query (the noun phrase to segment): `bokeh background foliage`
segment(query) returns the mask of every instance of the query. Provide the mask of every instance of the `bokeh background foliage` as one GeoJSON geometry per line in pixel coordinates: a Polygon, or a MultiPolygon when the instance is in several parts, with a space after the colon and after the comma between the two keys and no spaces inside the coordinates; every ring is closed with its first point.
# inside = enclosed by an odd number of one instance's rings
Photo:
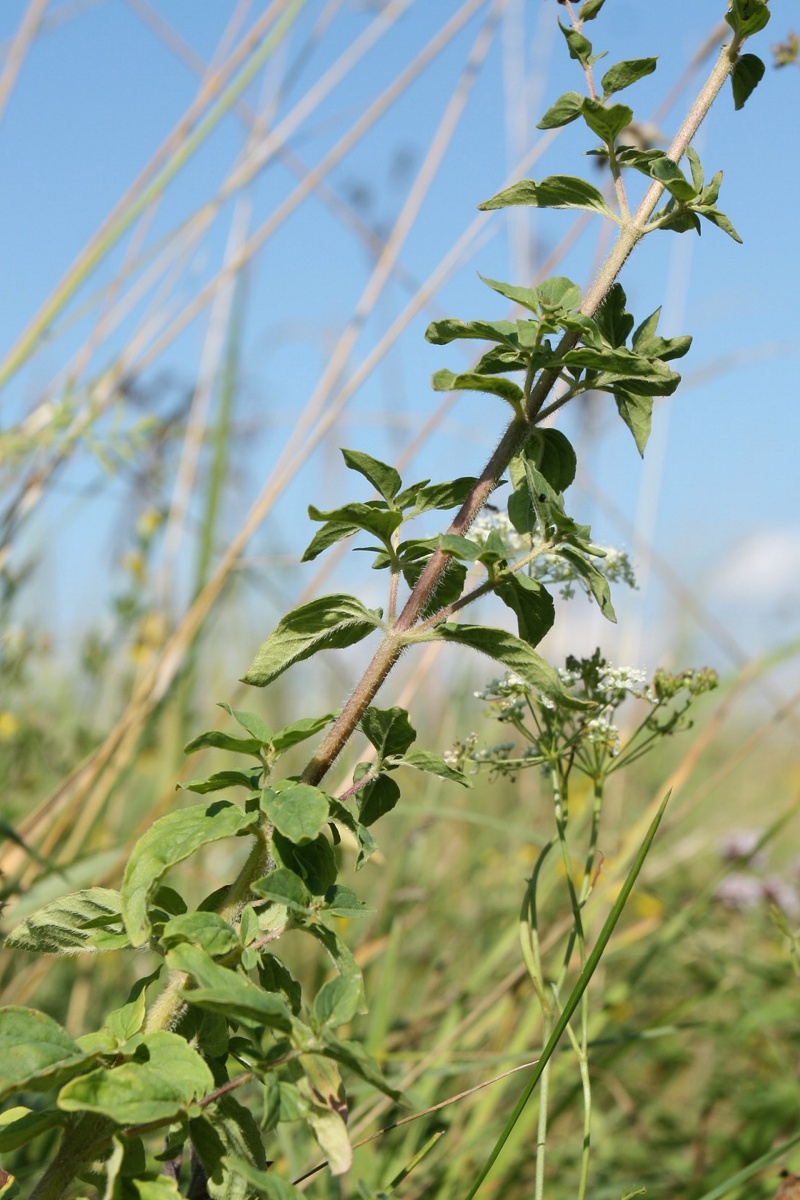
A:
{"type": "MultiPolygon", "coordinates": [[[[507,0],[189,4],[173,0],[11,0],[0,14],[0,145],[9,185],[0,237],[10,283],[0,301],[2,407],[0,543],[0,760],[3,888],[9,926],[63,891],[117,880],[131,842],[177,802],[174,783],[226,764],[182,757],[184,742],[215,719],[214,700],[242,704],[237,679],[286,607],[343,583],[370,602],[374,585],[359,556],[338,554],[298,567],[311,532],[304,505],[331,508],[345,486],[338,446],[360,447],[420,478],[472,473],[502,428],[503,413],[485,397],[432,394],[427,380],[444,359],[420,335],[430,320],[489,308],[475,271],[525,284],[557,272],[585,282],[606,247],[599,223],[552,213],[477,214],[475,205],[512,178],[560,170],[577,145],[573,130],[535,131],[542,109],[575,82],[554,39],[556,4],[507,0]]],[[[785,212],[798,167],[775,130],[797,97],[791,5],[775,1],[770,29],[781,46],[756,96],[739,115],[721,103],[701,135],[703,160],[725,168],[725,204],[746,246],[710,236],[644,247],[624,277],[637,312],[664,303],[663,332],[696,337],[679,396],[658,406],[645,472],[605,400],[582,400],[566,426],[581,450],[581,514],[601,541],[628,548],[640,590],[617,597],[618,634],[578,597],[566,603],[545,650],[555,662],[576,649],[647,666],[713,662],[724,685],[698,709],[695,726],[616,784],[603,817],[603,869],[586,923],[596,933],[636,834],[669,785],[674,799],[636,894],[593,984],[593,1197],[702,1195],[797,1132],[798,989],[792,933],[799,921],[796,651],[800,529],[792,503],[797,420],[789,383],[798,359],[785,212]]],[[[352,1030],[422,1109],[533,1058],[540,1032],[515,928],[521,895],[551,818],[534,772],[468,791],[415,778],[383,826],[380,853],[356,885],[376,914],[342,928],[364,970],[371,1010],[352,1030]]],[[[403,1185],[402,1195],[455,1197],[490,1149],[524,1076],[511,1076],[357,1150],[352,1179],[384,1186],[438,1128],[446,1132],[403,1185]]],[[[609,0],[603,19],[616,60],[659,52],[659,72],[637,85],[645,139],[666,142],[722,34],[704,5],[641,6],[609,0]]],[[[2,1003],[38,1005],[80,1035],[116,1001],[142,964],[3,955],[2,1003]]],[[[478,699],[486,668],[428,648],[402,664],[390,701],[408,705],[427,745],[442,750],[472,729],[495,740],[478,699]]],[[[318,658],[249,701],[273,727],[341,704],[361,661],[351,652],[318,658]]],[[[579,1078],[567,1049],[556,1061],[551,1088],[550,1192],[567,1196],[580,1151],[579,1078]]],[[[501,1195],[531,1195],[535,1104],[506,1147],[501,1195]]],[[[236,873],[227,845],[191,863],[198,897],[236,873]]],[[[326,964],[289,936],[286,953],[294,972],[318,986],[326,964]]],[[[394,1115],[365,1090],[350,1126],[368,1133],[394,1115]]],[[[316,1155],[300,1136],[276,1146],[288,1173],[299,1174],[316,1155]]],[[[543,918],[557,935],[566,909],[554,868],[543,918]]],[[[728,1195],[771,1196],[776,1165],[728,1195]]],[[[309,1195],[358,1195],[323,1175],[309,1185],[309,1195]]],[[[35,1167],[41,1145],[13,1164],[21,1178],[35,1167]]],[[[576,792],[576,821],[588,820],[590,797],[576,792]]],[[[800,1170],[800,1155],[789,1149],[777,1164],[800,1170]]]]}

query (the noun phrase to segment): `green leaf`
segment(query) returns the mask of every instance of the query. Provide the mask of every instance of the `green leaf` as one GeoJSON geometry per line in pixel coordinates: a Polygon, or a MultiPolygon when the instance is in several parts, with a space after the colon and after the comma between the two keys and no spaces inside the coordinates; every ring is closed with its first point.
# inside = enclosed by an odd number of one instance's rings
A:
{"type": "Polygon", "coordinates": [[[363,530],[388,545],[394,532],[402,523],[402,513],[398,510],[390,510],[382,506],[384,501],[361,503],[354,502],[325,513],[311,504],[308,508],[309,517],[314,520],[327,522],[329,526],[353,525],[358,530],[363,530]]]}
{"type": "MultiPolygon", "coordinates": [[[[355,866],[356,871],[360,871],[363,866],[377,849],[378,845],[369,830],[360,822],[340,800],[331,800],[331,815],[336,826],[340,824],[350,831],[359,845],[359,851],[356,855],[355,866]]],[[[369,770],[370,763],[360,763],[359,765],[369,770]]]]}
{"type": "Polygon", "coordinates": [[[692,176],[692,181],[696,191],[699,192],[703,189],[704,181],[704,172],[698,155],[693,146],[689,145],[686,150],[686,156],[689,162],[692,176]]]}
{"type": "Polygon", "coordinates": [[[643,457],[651,429],[653,402],[652,397],[637,395],[632,393],[619,391],[615,395],[615,399],[620,416],[631,431],[641,456],[643,457]]]}
{"type": "Polygon", "coordinates": [[[242,727],[263,745],[269,745],[272,740],[272,732],[261,717],[251,712],[239,710],[234,710],[227,702],[220,702],[218,706],[228,712],[236,721],[242,727]]]}
{"type": "Polygon", "coordinates": [[[387,775],[381,774],[367,784],[358,792],[356,797],[359,811],[359,819],[364,826],[368,827],[395,807],[400,797],[400,789],[396,782],[387,775]]]}
{"type": "Polygon", "coordinates": [[[377,1064],[361,1043],[338,1038],[330,1029],[324,1029],[322,1035],[326,1055],[332,1058],[340,1064],[347,1067],[399,1104],[410,1108],[410,1102],[403,1094],[388,1083],[377,1064]]]}
{"type": "MultiPolygon", "coordinates": [[[[341,937],[333,930],[321,924],[314,924],[306,927],[306,931],[323,945],[339,973],[344,976],[357,979],[363,985],[361,972],[350,949],[341,937]]],[[[361,1013],[367,1012],[366,1005],[362,1004],[361,1013]]]]}
{"type": "Polygon", "coordinates": [[[194,806],[169,813],[152,824],[135,845],[126,866],[121,893],[122,910],[127,931],[134,946],[145,945],[152,931],[148,910],[149,903],[162,877],[170,867],[189,858],[202,846],[243,832],[255,824],[257,816],[228,801],[217,800],[209,804],[194,806]]]}
{"type": "Polygon", "coordinates": [[[694,206],[694,211],[728,234],[737,243],[742,244],[742,238],[740,237],[727,216],[716,208],[698,204],[694,206]]]}
{"type": "Polygon", "coordinates": [[[623,347],[634,325],[634,317],[625,309],[626,299],[625,292],[619,283],[614,283],[609,289],[599,306],[594,318],[597,326],[606,342],[614,348],[623,347]]]}
{"type": "Polygon", "coordinates": [[[451,781],[468,788],[473,786],[469,777],[462,772],[448,765],[443,756],[431,751],[418,749],[410,751],[402,757],[398,765],[404,765],[440,778],[451,781]]]}
{"type": "Polygon", "coordinates": [[[650,167],[655,162],[668,156],[662,149],[654,148],[643,150],[636,146],[631,146],[621,143],[617,151],[617,159],[621,166],[638,170],[643,174],[650,178],[650,167]]]}
{"type": "Polygon", "coordinates": [[[654,215],[654,221],[658,222],[658,227],[664,230],[680,233],[694,231],[700,235],[702,231],[700,220],[695,210],[696,204],[689,207],[679,204],[672,196],[667,204],[654,215]]]}
{"type": "Polygon", "coordinates": [[[498,193],[490,199],[478,205],[480,210],[490,210],[520,205],[564,209],[575,208],[598,212],[613,219],[613,214],[599,190],[580,178],[565,176],[549,176],[539,184],[531,180],[521,181],[498,193]]]}
{"type": "Polygon", "coordinates": [[[320,554],[338,542],[358,532],[358,525],[341,522],[327,522],[316,533],[301,557],[302,562],[312,561],[320,554]]]}
{"type": "Polygon", "coordinates": [[[330,802],[324,792],[310,785],[282,781],[271,788],[264,789],[261,794],[261,807],[276,829],[292,842],[299,845],[312,841],[320,833],[328,819],[330,802]]]}
{"type": "Polygon", "coordinates": [[[581,22],[589,21],[596,18],[606,0],[584,0],[578,11],[578,17],[581,22]]]}
{"type": "Polygon", "coordinates": [[[662,311],[660,306],[655,311],[642,321],[633,333],[632,342],[633,349],[639,354],[649,356],[646,347],[655,336],[658,323],[662,311]]]}
{"type": "Polygon", "coordinates": [[[438,391],[469,390],[497,395],[515,406],[520,404],[524,395],[522,389],[514,382],[502,377],[481,375],[475,372],[468,372],[456,374],[446,369],[440,369],[432,376],[432,387],[438,391]]]}
{"type": "Polygon", "coordinates": [[[335,1027],[350,1022],[359,1011],[361,1003],[361,988],[355,979],[337,976],[324,984],[316,996],[313,1008],[314,1016],[320,1024],[335,1027]]]}
{"type": "Polygon", "coordinates": [[[251,885],[254,892],[295,911],[306,913],[310,911],[312,898],[302,879],[292,871],[283,866],[274,870],[251,885]]]}
{"type": "Polygon", "coordinates": [[[208,1194],[211,1200],[251,1200],[252,1192],[242,1177],[234,1173],[226,1162],[226,1154],[234,1155],[241,1161],[249,1162],[255,1170],[266,1169],[267,1162],[259,1127],[252,1113],[230,1093],[219,1098],[214,1107],[212,1118],[206,1115],[191,1118],[189,1123],[192,1145],[197,1152],[208,1176],[208,1194]]]}
{"type": "Polygon", "coordinates": [[[730,11],[725,16],[726,22],[731,26],[738,38],[746,38],[758,32],[765,27],[770,18],[770,13],[765,0],[732,0],[730,11]]]}
{"type": "Polygon", "coordinates": [[[6,945],[12,949],[20,949],[42,954],[72,954],[82,952],[104,952],[125,947],[131,944],[123,928],[120,897],[118,891],[97,887],[76,892],[45,905],[15,927],[7,936],[6,945]]]}
{"type": "Polygon", "coordinates": [[[264,1197],[268,1200],[303,1200],[303,1194],[287,1180],[275,1174],[273,1170],[262,1170],[255,1167],[249,1162],[231,1154],[225,1154],[221,1160],[223,1164],[246,1180],[260,1197],[264,1197]]]}
{"type": "Polygon", "coordinates": [[[478,273],[481,281],[494,291],[533,312],[538,312],[538,297],[535,289],[528,288],[512,285],[486,277],[478,273]]]}
{"type": "Polygon", "coordinates": [[[581,115],[584,97],[575,91],[571,91],[561,95],[548,109],[536,127],[543,130],[564,126],[572,122],[581,115]]]}
{"type": "Polygon", "coordinates": [[[252,905],[248,904],[242,910],[239,923],[239,937],[241,942],[244,947],[249,947],[261,933],[258,917],[252,905]]]}
{"type": "Polygon", "coordinates": [[[665,154],[650,163],[650,174],[652,178],[663,184],[675,199],[682,202],[687,202],[693,200],[697,197],[697,192],[693,185],[686,178],[678,165],[665,154]]]}
{"type": "Polygon", "coordinates": [[[466,645],[503,664],[506,668],[547,697],[568,707],[583,708],[589,707],[588,703],[577,698],[567,691],[555,670],[523,640],[505,631],[489,627],[462,624],[458,625],[447,623],[434,628],[428,640],[440,640],[466,645]]]}
{"type": "Polygon", "coordinates": [[[500,563],[506,563],[509,557],[509,552],[499,534],[495,529],[491,529],[482,548],[478,558],[479,562],[488,567],[493,567],[500,563]]]}
{"type": "Polygon", "coordinates": [[[325,900],[324,911],[333,916],[352,918],[370,914],[375,911],[362,901],[352,889],[339,885],[333,885],[325,894],[325,900]]]}
{"type": "Polygon", "coordinates": [[[602,390],[607,383],[625,379],[625,385],[637,393],[651,395],[668,395],[675,391],[680,381],[680,376],[673,372],[659,361],[646,358],[620,347],[613,350],[599,351],[585,347],[565,353],[563,361],[565,365],[582,367],[602,373],[601,377],[594,381],[594,386],[602,390]]]}
{"type": "Polygon", "coordinates": [[[456,507],[460,507],[465,501],[478,481],[476,477],[459,477],[454,480],[422,487],[417,493],[414,503],[414,511],[415,515],[434,510],[446,510],[456,507]]]}
{"type": "Polygon", "coordinates": [[[531,646],[537,645],[552,627],[555,620],[555,611],[553,599],[547,590],[535,580],[520,573],[516,573],[503,576],[495,588],[497,595],[517,616],[519,637],[531,646]]]}
{"type": "Polygon", "coordinates": [[[360,723],[360,728],[376,750],[379,761],[391,756],[404,754],[416,739],[416,731],[411,724],[406,710],[396,706],[389,709],[381,709],[371,705],[365,711],[360,723]]]}
{"type": "Polygon", "coordinates": [[[31,1008],[14,1006],[0,1008],[0,1100],[18,1091],[42,1091],[50,1088],[84,1068],[91,1059],[62,1027],[47,1015],[31,1008]]]}
{"type": "MultiPolygon", "coordinates": [[[[718,171],[712,178],[709,184],[703,187],[697,203],[704,205],[715,205],[718,198],[723,176],[723,171],[718,171]]],[[[687,157],[692,148],[690,146],[687,150],[687,157]]]]}
{"type": "Polygon", "coordinates": [[[337,868],[333,851],[326,837],[322,834],[313,840],[300,846],[293,843],[276,830],[273,835],[273,847],[281,864],[300,877],[314,896],[323,895],[331,885],[335,883],[337,876],[337,868]]]}
{"type": "MultiPolygon", "coordinates": [[[[466,574],[466,567],[451,556],[445,565],[445,569],[425,607],[422,615],[428,615],[447,605],[456,601],[462,595],[466,574]]],[[[401,547],[400,559],[403,576],[410,588],[414,587],[432,554],[432,546],[430,542],[409,542],[401,547]]],[[[432,544],[437,545],[438,539],[432,544]]]]}
{"type": "Polygon", "coordinates": [[[352,1150],[344,1121],[341,1115],[335,1110],[322,1105],[311,1105],[306,1119],[327,1161],[328,1170],[335,1176],[342,1175],[350,1170],[352,1163],[352,1150]]]}
{"type": "Polygon", "coordinates": [[[294,979],[288,969],[275,955],[267,953],[262,950],[259,957],[258,971],[261,984],[269,992],[282,992],[294,1015],[299,1015],[302,1004],[302,992],[300,984],[294,979]]]}
{"type": "Polygon", "coordinates": [[[401,478],[396,469],[362,452],[342,448],[342,452],[347,467],[362,474],[384,498],[387,502],[391,503],[400,489],[402,484],[401,478]]]}
{"type": "Polygon", "coordinates": [[[198,794],[207,794],[211,792],[228,789],[237,786],[243,786],[252,792],[258,788],[263,768],[259,766],[246,771],[226,771],[215,773],[205,779],[188,781],[177,785],[178,788],[198,794]]]}
{"type": "Polygon", "coordinates": [[[235,931],[219,913],[195,911],[179,915],[167,922],[159,939],[161,945],[167,949],[184,942],[198,946],[213,957],[220,957],[230,953],[241,945],[235,931]]]}
{"type": "Polygon", "coordinates": [[[569,561],[584,580],[597,603],[604,617],[612,623],[616,623],[616,615],[611,600],[610,589],[607,579],[597,567],[573,547],[562,545],[559,549],[559,555],[569,561]]]}
{"type": "MultiPolygon", "coordinates": [[[[537,429],[538,443],[538,453],[534,452],[533,457],[538,457],[538,469],[556,493],[563,493],[574,481],[577,467],[576,453],[569,440],[560,430],[553,428],[537,429]]],[[[528,447],[536,443],[529,442],[528,447]]]]}
{"type": "Polygon", "coordinates": [[[237,753],[241,753],[259,758],[262,750],[262,742],[256,738],[242,738],[228,734],[218,730],[210,730],[199,735],[184,746],[184,753],[188,755],[204,748],[216,748],[237,753]]]}
{"type": "Polygon", "coordinates": [[[189,1119],[189,1126],[192,1148],[204,1170],[206,1177],[206,1185],[201,1194],[211,1200],[252,1200],[253,1192],[246,1180],[227,1165],[226,1152],[238,1157],[238,1151],[244,1161],[250,1162],[255,1170],[265,1169],[267,1164],[258,1128],[251,1114],[238,1103],[232,1095],[224,1096],[215,1106],[213,1120],[204,1114],[189,1119]]]}
{"type": "Polygon", "coordinates": [[[252,1027],[266,1027],[288,1032],[292,1029],[292,1015],[286,1004],[275,994],[266,991],[239,972],[219,965],[203,950],[187,943],[181,943],[167,953],[167,962],[171,969],[184,971],[196,980],[197,987],[183,989],[182,995],[188,1003],[213,1011],[252,1027]]]}
{"type": "Polygon", "coordinates": [[[442,552],[464,561],[477,561],[480,557],[484,546],[460,535],[446,534],[438,536],[439,547],[442,552]]]}
{"type": "Polygon", "coordinates": [[[607,145],[612,144],[622,131],[631,124],[633,117],[633,112],[630,107],[623,105],[615,105],[607,106],[600,102],[589,99],[584,99],[582,110],[583,118],[590,130],[596,134],[607,145]]]}
{"type": "Polygon", "coordinates": [[[41,1134],[63,1123],[65,1119],[61,1113],[53,1109],[49,1109],[37,1112],[20,1106],[6,1111],[0,1117],[0,1153],[6,1153],[25,1145],[41,1134]]]}
{"type": "Polygon", "coordinates": [[[273,1072],[266,1077],[265,1117],[262,1127],[268,1131],[274,1128],[278,1122],[292,1122],[305,1119],[308,1107],[307,1101],[301,1094],[296,1084],[277,1080],[273,1072]]]}
{"type": "Polygon", "coordinates": [[[275,752],[281,753],[305,740],[320,731],[339,714],[336,710],[313,718],[303,718],[278,730],[273,737],[272,745],[275,752]]]}
{"type": "MultiPolygon", "coordinates": [[[[110,1012],[106,1018],[101,1033],[109,1032],[121,1047],[142,1029],[146,1015],[146,992],[148,985],[156,980],[161,972],[162,966],[160,962],[158,966],[150,975],[141,978],[135,982],[131,989],[126,1004],[110,1012]]],[[[84,1049],[88,1049],[85,1039],[81,1039],[84,1049]]]]}
{"type": "Polygon", "coordinates": [[[551,310],[557,311],[561,315],[562,311],[566,311],[576,308],[580,304],[581,296],[580,287],[567,277],[555,276],[546,279],[537,285],[534,291],[539,306],[542,311],[551,310]]]}
{"type": "Polygon", "coordinates": [[[589,64],[589,60],[592,53],[592,45],[587,38],[576,30],[562,25],[559,20],[559,26],[566,40],[571,58],[577,60],[585,69],[589,64]]]}
{"type": "Polygon", "coordinates": [[[334,594],[321,597],[297,608],[282,618],[275,630],[261,647],[242,681],[260,687],[266,686],[296,662],[309,658],[322,649],[343,648],[354,644],[366,637],[380,624],[379,612],[366,609],[356,598],[345,594],[334,594]]]}
{"type": "MultiPolygon", "coordinates": [[[[209,1200],[218,1194],[226,1195],[225,1191],[218,1193],[214,1185],[224,1185],[222,1159],[225,1149],[222,1139],[213,1122],[204,1113],[189,1119],[188,1126],[191,1139],[192,1157],[197,1157],[205,1172],[208,1186],[205,1192],[209,1200]]],[[[227,1200],[247,1200],[243,1192],[235,1190],[227,1196],[227,1200]]],[[[243,1180],[236,1180],[241,1184],[243,1180]]]]}
{"type": "Polygon", "coordinates": [[[435,345],[448,344],[457,339],[486,340],[516,345],[516,323],[508,321],[489,322],[485,321],[474,321],[466,322],[452,318],[433,322],[428,327],[425,333],[426,340],[435,345]]]}
{"type": "Polygon", "coordinates": [[[180,1200],[181,1196],[177,1182],[171,1177],[160,1175],[155,1177],[144,1179],[138,1179],[132,1184],[137,1200],[180,1200]]]}
{"type": "Polygon", "coordinates": [[[614,65],[603,75],[601,82],[605,98],[626,88],[640,79],[651,74],[656,70],[657,58],[652,57],[640,59],[627,60],[614,65]]]}
{"type": "Polygon", "coordinates": [[[170,1121],[182,1114],[192,1102],[213,1089],[214,1081],[211,1072],[200,1055],[178,1034],[165,1031],[156,1031],[142,1037],[137,1053],[137,1060],[125,1062],[115,1067],[102,1067],[72,1080],[61,1089],[56,1103],[65,1112],[88,1111],[102,1114],[119,1125],[128,1125],[170,1121]]]}
{"type": "Polygon", "coordinates": [[[692,338],[687,335],[669,339],[665,339],[656,335],[656,330],[661,311],[660,307],[640,324],[634,332],[632,342],[634,350],[637,354],[650,359],[657,358],[666,361],[685,356],[691,346],[692,338]]]}

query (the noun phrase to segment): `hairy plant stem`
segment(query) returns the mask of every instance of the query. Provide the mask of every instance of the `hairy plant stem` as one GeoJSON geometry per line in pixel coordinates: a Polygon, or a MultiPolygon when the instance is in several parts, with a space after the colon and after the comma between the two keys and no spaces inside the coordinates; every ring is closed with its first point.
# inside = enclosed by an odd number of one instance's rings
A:
{"type": "MultiPolygon", "coordinates": [[[[428,562],[395,624],[388,630],[364,674],[336,721],[303,772],[302,781],[316,785],[326,774],[353,733],[363,715],[401,655],[407,640],[402,636],[410,632],[430,602],[448,564],[448,556],[437,550],[428,562]]],[[[535,380],[526,380],[524,416],[515,414],[477,482],[447,532],[464,535],[497,484],[504,471],[538,424],[569,399],[565,397],[545,404],[559,378],[559,369],[543,370],[535,380]]],[[[71,1180],[94,1153],[100,1136],[108,1136],[110,1122],[87,1112],[68,1126],[57,1155],[30,1194],[30,1200],[61,1200],[71,1180]]],[[[616,243],[585,296],[579,312],[592,317],[634,248],[647,231],[647,223],[663,193],[663,185],[653,181],[633,215],[623,223],[616,243]]],[[[724,48],[667,153],[676,162],[682,157],[730,72],[743,39],[736,40],[724,48]]],[[[188,982],[182,973],[174,973],[149,1013],[147,1030],[174,1028],[185,1003],[180,993],[188,982]]],[[[229,891],[220,910],[229,915],[237,915],[246,900],[251,883],[265,870],[265,839],[262,835],[229,891]]],[[[555,352],[560,357],[577,344],[578,332],[564,334],[555,352]]]]}
{"type": "Polygon", "coordinates": [[[59,1151],[29,1195],[28,1200],[63,1200],[69,1185],[79,1171],[96,1156],[99,1148],[108,1141],[115,1127],[112,1121],[98,1114],[85,1112],[69,1118],[64,1127],[59,1151]]]}
{"type": "MultiPolygon", "coordinates": [[[[410,630],[430,600],[447,566],[448,556],[437,549],[430,558],[395,625],[385,638],[347,704],[303,773],[303,782],[316,784],[322,779],[351,736],[361,717],[400,655],[403,646],[397,644],[397,633],[410,630]]],[[[558,406],[558,401],[545,410],[544,405],[559,377],[559,370],[555,368],[542,372],[527,390],[524,420],[515,415],[472,491],[447,531],[451,534],[464,534],[483,506],[512,459],[542,419],[558,406]]],[[[664,192],[663,184],[653,181],[636,210],[622,228],[615,244],[586,295],[579,311],[586,316],[593,316],[634,248],[645,234],[647,223],[664,192]]],[[[730,72],[736,54],[732,47],[723,47],[717,62],[668,151],[669,156],[676,162],[682,157],[730,72]]],[[[578,332],[568,332],[560,340],[555,354],[560,357],[574,347],[580,338],[578,332]]]]}
{"type": "MultiPolygon", "coordinates": [[[[437,549],[429,559],[395,624],[385,635],[357,686],[301,776],[302,782],[316,785],[322,780],[354,732],[365,711],[402,654],[405,644],[403,635],[411,630],[431,599],[449,562],[448,556],[437,549]]],[[[526,382],[525,414],[514,416],[472,490],[446,532],[464,535],[478,514],[510,463],[539,423],[561,403],[557,399],[547,408],[545,402],[559,379],[560,368],[553,368],[526,382]]],[[[663,184],[653,181],[636,210],[622,228],[616,242],[584,298],[579,312],[593,317],[634,247],[646,233],[646,225],[664,192],[663,184]]],[[[724,47],[715,65],[667,152],[677,162],[682,157],[730,72],[739,47],[724,47]]],[[[261,871],[253,872],[249,859],[232,886],[232,893],[243,894],[261,871]]],[[[559,357],[576,346],[580,334],[568,331],[561,339],[555,352],[559,357]]],[[[175,1022],[167,1004],[159,1005],[159,1027],[164,1028],[175,1022]]]]}

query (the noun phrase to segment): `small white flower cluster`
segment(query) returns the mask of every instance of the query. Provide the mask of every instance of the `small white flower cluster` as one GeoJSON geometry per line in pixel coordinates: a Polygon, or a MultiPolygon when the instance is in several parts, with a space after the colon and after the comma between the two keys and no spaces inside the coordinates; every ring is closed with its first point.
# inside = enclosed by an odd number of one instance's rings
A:
{"type": "Polygon", "coordinates": [[[587,721],[584,730],[584,737],[587,742],[605,751],[612,757],[616,757],[620,751],[620,739],[618,727],[603,717],[596,717],[587,721]]]}
{"type": "Polygon", "coordinates": [[[545,553],[535,560],[534,567],[537,577],[546,578],[548,582],[557,583],[564,583],[573,581],[578,577],[574,566],[566,559],[554,553],[545,553]]]}
{"type": "MultiPolygon", "coordinates": [[[[570,599],[574,596],[576,583],[587,591],[584,579],[571,562],[556,553],[546,553],[538,557],[532,565],[532,572],[535,578],[546,584],[561,585],[561,594],[563,598],[570,599]]],[[[636,588],[635,575],[627,553],[612,547],[596,546],[602,572],[611,583],[620,582],[632,588],[636,588]]]]}
{"type": "Polygon", "coordinates": [[[652,704],[657,702],[654,696],[640,686],[646,682],[646,672],[640,669],[631,667],[613,667],[608,664],[599,671],[599,688],[607,697],[610,704],[617,706],[629,695],[639,698],[646,697],[652,704]]]}
{"type": "Polygon", "coordinates": [[[474,693],[475,698],[487,701],[499,708],[499,720],[510,720],[516,716],[522,716],[525,711],[529,687],[522,678],[510,672],[502,679],[494,679],[482,689],[474,693]]]}
{"type": "Polygon", "coordinates": [[[451,748],[443,752],[443,756],[445,763],[452,768],[456,769],[460,769],[465,759],[471,758],[475,747],[478,742],[478,734],[472,731],[464,740],[456,740],[451,748]]]}
{"type": "Polygon", "coordinates": [[[611,546],[596,546],[597,551],[603,551],[602,566],[603,573],[610,582],[622,582],[633,589],[637,587],[634,571],[628,553],[611,546]]]}
{"type": "Polygon", "coordinates": [[[578,680],[577,674],[573,671],[567,668],[559,667],[558,672],[559,677],[564,686],[568,688],[574,687],[578,680]]]}
{"type": "Polygon", "coordinates": [[[491,532],[497,532],[511,559],[530,550],[530,537],[519,534],[512,524],[506,513],[484,510],[476,519],[470,529],[470,537],[481,544],[485,543],[491,532]]]}

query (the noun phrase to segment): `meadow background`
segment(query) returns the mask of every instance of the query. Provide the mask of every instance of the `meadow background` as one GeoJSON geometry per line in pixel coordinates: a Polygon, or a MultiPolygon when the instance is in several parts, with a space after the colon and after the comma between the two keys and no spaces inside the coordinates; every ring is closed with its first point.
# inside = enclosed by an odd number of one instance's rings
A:
{"type": "MultiPolygon", "coordinates": [[[[338,447],[361,449],[397,465],[407,481],[475,473],[501,432],[506,412],[493,398],[432,393],[428,377],[441,365],[458,369],[459,346],[430,347],[421,335],[432,318],[508,315],[476,272],[521,284],[559,273],[585,285],[607,247],[599,222],[559,212],[477,213],[476,205],[513,178],[582,172],[583,139],[574,125],[542,135],[535,122],[556,96],[582,83],[561,42],[553,0],[406,0],[198,4],[187,0],[7,0],[0,10],[0,257],[5,285],[0,294],[0,609],[0,856],[6,928],[55,894],[96,883],[115,885],[130,842],[176,802],[175,783],[213,769],[214,759],[184,761],[182,745],[246,692],[236,680],[287,607],[340,586],[374,605],[384,598],[363,556],[336,550],[310,565],[298,561],[314,530],[304,510],[356,497],[338,447]]],[[[740,114],[725,91],[696,143],[708,173],[725,168],[721,203],[744,240],[743,248],[717,232],[646,240],[621,279],[637,315],[663,305],[661,333],[695,336],[678,395],[658,403],[644,465],[608,399],[590,400],[562,416],[582,464],[570,510],[604,543],[628,550],[640,587],[614,592],[620,624],[612,628],[581,596],[565,603],[542,651],[553,661],[600,646],[614,664],[716,667],[722,688],[704,701],[694,725],[621,781],[606,814],[598,911],[620,883],[616,872],[668,785],[675,796],[631,909],[593,986],[596,1111],[592,1196],[709,1196],[717,1183],[797,1134],[800,988],[790,933],[799,924],[800,534],[796,482],[798,365],[792,199],[800,183],[794,124],[799,82],[796,65],[777,70],[761,37],[768,74],[740,114]]],[[[356,1033],[423,1108],[534,1057],[539,1021],[517,945],[517,913],[526,877],[551,820],[534,776],[496,784],[411,786],[379,835],[383,856],[357,878],[377,913],[349,931],[373,1006],[356,1033]]],[[[709,67],[720,37],[721,6],[684,0],[650,6],[609,0],[594,29],[611,62],[658,53],[660,68],[630,95],[665,145],[709,67]]],[[[456,1198],[466,1173],[485,1156],[522,1084],[512,1076],[359,1151],[351,1183],[311,1182],[309,1195],[358,1195],[356,1178],[384,1184],[437,1127],[447,1131],[399,1194],[456,1198]]],[[[491,664],[431,648],[405,660],[380,703],[406,703],[427,747],[442,750],[471,729],[496,740],[475,692],[492,673],[491,664]]],[[[121,994],[137,963],[36,960],[3,954],[2,1003],[37,1004],[80,1034],[121,994]]],[[[364,660],[357,651],[319,658],[246,702],[274,726],[342,703],[364,660]]],[[[567,1197],[580,1148],[577,1075],[565,1052],[555,1072],[548,1195],[567,1197]]],[[[534,1109],[514,1136],[497,1196],[530,1195],[534,1109]]],[[[792,1148],[729,1196],[772,1196],[778,1166],[800,1167],[792,1148]]],[[[783,42],[798,22],[790,0],[775,0],[766,41],[783,42]]],[[[236,869],[215,849],[197,872],[198,895],[236,869]]],[[[279,1148],[297,1174],[314,1154],[300,1138],[279,1148]]],[[[288,941],[295,971],[319,977],[325,965],[288,941]]],[[[367,1095],[352,1121],[371,1131],[378,1113],[367,1095]]],[[[555,934],[565,910],[554,871],[550,919],[555,934]]]]}

